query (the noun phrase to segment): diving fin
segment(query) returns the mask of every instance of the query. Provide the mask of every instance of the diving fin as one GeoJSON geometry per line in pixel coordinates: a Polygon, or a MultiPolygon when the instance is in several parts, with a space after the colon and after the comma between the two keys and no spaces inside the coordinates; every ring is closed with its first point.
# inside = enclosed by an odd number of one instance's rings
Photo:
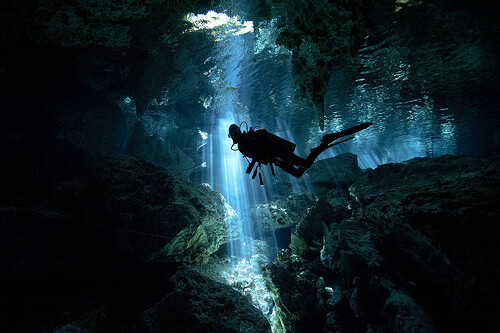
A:
{"type": "Polygon", "coordinates": [[[323,136],[322,140],[322,144],[329,144],[335,140],[339,138],[353,134],[358,132],[368,127],[374,123],[368,122],[361,124],[342,131],[335,133],[327,134],[323,136]]]}

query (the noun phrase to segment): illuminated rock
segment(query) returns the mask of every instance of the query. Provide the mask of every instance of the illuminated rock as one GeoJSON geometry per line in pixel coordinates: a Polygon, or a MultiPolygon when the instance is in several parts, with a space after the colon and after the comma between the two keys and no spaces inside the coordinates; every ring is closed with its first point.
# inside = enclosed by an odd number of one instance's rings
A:
{"type": "Polygon", "coordinates": [[[313,205],[316,199],[314,195],[310,193],[311,194],[295,195],[290,195],[284,199],[280,199],[264,204],[259,204],[251,209],[252,222],[255,230],[262,230],[267,231],[276,230],[289,227],[300,222],[304,212],[313,205]]]}
{"type": "Polygon", "coordinates": [[[85,218],[109,230],[109,236],[119,247],[144,260],[163,258],[169,260],[192,262],[203,262],[224,243],[229,240],[229,225],[232,221],[230,213],[221,195],[199,185],[195,185],[164,168],[148,162],[128,157],[112,157],[104,160],[96,169],[84,187],[80,205],[85,218]]]}
{"type": "Polygon", "coordinates": [[[240,332],[259,333],[272,332],[269,323],[260,311],[250,303],[248,299],[232,288],[226,285],[210,279],[191,269],[187,266],[183,266],[169,281],[172,291],[159,302],[142,314],[140,326],[143,332],[240,332]]]}
{"type": "Polygon", "coordinates": [[[497,156],[479,157],[442,156],[437,158],[419,158],[404,163],[384,165],[374,170],[367,171],[350,187],[351,197],[341,200],[333,193],[322,195],[293,233],[290,247],[294,253],[290,258],[281,258],[267,267],[279,293],[285,301],[293,295],[303,295],[307,283],[298,284],[294,281],[307,275],[317,287],[317,296],[310,306],[316,308],[316,312],[304,318],[300,307],[285,305],[291,314],[285,313],[286,321],[294,322],[298,328],[315,315],[324,330],[335,331],[358,330],[387,330],[400,332],[415,331],[433,332],[471,325],[475,327],[490,327],[495,321],[495,312],[489,307],[485,308],[480,304],[497,304],[496,282],[500,274],[494,263],[498,262],[497,240],[500,236],[497,222],[499,213],[496,202],[500,186],[499,161],[497,156]],[[310,272],[296,272],[299,267],[309,267],[310,272]]]}

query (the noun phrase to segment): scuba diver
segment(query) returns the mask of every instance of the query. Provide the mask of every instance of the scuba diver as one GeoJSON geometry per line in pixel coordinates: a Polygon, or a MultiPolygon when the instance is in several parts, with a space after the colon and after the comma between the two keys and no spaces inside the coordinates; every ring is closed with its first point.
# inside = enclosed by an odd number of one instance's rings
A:
{"type": "Polygon", "coordinates": [[[338,139],[358,132],[372,125],[373,123],[367,122],[339,132],[324,135],[319,146],[312,148],[310,153],[305,159],[293,153],[297,145],[271,133],[264,129],[255,130],[251,127],[247,132],[242,132],[239,126],[235,124],[230,125],[228,137],[232,139],[233,143],[231,149],[237,151],[239,150],[247,160],[249,164],[246,170],[246,174],[250,174],[254,168],[255,164],[257,164],[252,176],[253,180],[256,176],[258,169],[259,171],[260,186],[263,186],[262,176],[260,172],[261,165],[269,165],[273,176],[275,176],[274,165],[297,178],[300,178],[322,152],[336,145],[354,138],[352,137],[335,142],[334,141],[338,139]],[[238,144],[238,149],[233,149],[234,144],[238,144]]]}

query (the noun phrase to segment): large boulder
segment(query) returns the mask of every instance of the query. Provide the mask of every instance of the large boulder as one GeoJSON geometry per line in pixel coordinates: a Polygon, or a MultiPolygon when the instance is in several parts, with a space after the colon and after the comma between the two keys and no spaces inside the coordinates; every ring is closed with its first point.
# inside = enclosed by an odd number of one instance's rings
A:
{"type": "MultiPolygon", "coordinates": [[[[209,256],[223,244],[229,240],[229,226],[232,221],[228,212],[229,207],[222,196],[202,186],[194,184],[163,167],[127,156],[105,158],[78,191],[79,192],[66,208],[88,223],[108,234],[111,240],[124,250],[143,260],[164,258],[181,262],[201,263],[207,261],[209,256]]],[[[65,196],[64,200],[68,198],[67,191],[63,189],[59,195],[65,196]]]]}
{"type": "Polygon", "coordinates": [[[307,194],[290,195],[285,198],[279,199],[266,203],[258,204],[251,209],[251,220],[253,224],[254,230],[258,230],[271,231],[289,227],[298,223],[301,219],[305,210],[313,206],[316,200],[314,194],[309,193],[307,194]]]}
{"type": "Polygon", "coordinates": [[[321,254],[321,260],[324,265],[332,270],[340,273],[347,285],[351,284],[355,277],[365,276],[378,271],[383,261],[379,253],[378,248],[380,241],[377,234],[369,224],[362,223],[354,219],[348,219],[333,225],[326,233],[324,237],[324,245],[321,254]]]}
{"type": "Polygon", "coordinates": [[[281,253],[277,260],[265,267],[265,275],[269,280],[269,288],[275,296],[277,310],[282,316],[285,327],[294,332],[325,331],[350,331],[435,332],[434,323],[426,310],[400,285],[390,280],[393,269],[384,260],[380,252],[381,242],[376,232],[367,224],[350,219],[346,219],[339,223],[333,223],[330,230],[326,235],[320,261],[316,259],[311,260],[288,252],[281,253]]]}
{"type": "Polygon", "coordinates": [[[429,316],[416,301],[405,293],[399,290],[392,290],[384,303],[382,311],[382,318],[387,318],[389,319],[385,325],[385,327],[380,325],[378,328],[397,328],[398,331],[403,332],[434,332],[435,328],[431,318],[429,316]]]}
{"type": "MultiPolygon", "coordinates": [[[[384,245],[386,241],[370,223],[353,219],[346,219],[339,223],[333,224],[325,236],[324,246],[321,252],[321,260],[324,265],[332,270],[343,282],[326,285],[322,293],[324,300],[319,302],[332,303],[331,290],[341,290],[346,297],[343,303],[339,300],[333,304],[342,304],[344,307],[327,307],[326,324],[332,329],[338,329],[348,325],[349,318],[356,318],[358,325],[377,331],[389,330],[395,332],[435,332],[434,323],[427,311],[410,295],[415,290],[408,291],[403,288],[415,284],[410,278],[417,279],[417,276],[406,276],[404,281],[398,276],[403,274],[401,269],[396,266],[390,255],[386,251],[384,245]]],[[[408,262],[408,267],[414,264],[408,262]]]]}
{"type": "Polygon", "coordinates": [[[169,281],[171,291],[159,302],[142,314],[139,326],[141,332],[235,332],[252,332],[257,333],[272,332],[269,323],[260,311],[250,303],[249,299],[245,297],[235,290],[228,286],[208,278],[187,266],[183,266],[169,281]]]}
{"type": "Polygon", "coordinates": [[[497,156],[487,157],[473,157],[443,156],[436,158],[420,158],[411,160],[405,163],[381,166],[360,178],[351,188],[351,192],[362,206],[364,216],[375,226],[393,250],[401,252],[412,262],[420,267],[420,277],[427,276],[424,280],[445,295],[443,307],[450,311],[449,316],[462,321],[493,320],[494,316],[490,308],[484,306],[486,298],[489,304],[498,306],[498,290],[496,282],[500,276],[500,270],[492,263],[500,261],[496,244],[500,234],[500,228],[497,223],[500,213],[496,200],[500,193],[500,160],[497,156]]]}
{"type": "Polygon", "coordinates": [[[319,277],[320,272],[318,267],[318,263],[311,263],[287,251],[281,253],[275,261],[265,266],[263,272],[269,290],[275,301],[276,312],[282,319],[281,324],[284,330],[292,332],[318,332],[322,331],[322,318],[324,314],[316,308],[316,282],[319,277]]]}
{"type": "Polygon", "coordinates": [[[119,249],[102,235],[100,229],[88,224],[83,223],[66,212],[56,211],[45,208],[23,208],[9,207],[0,209],[0,283],[2,287],[2,303],[5,307],[0,315],[1,327],[5,331],[39,332],[43,331],[86,332],[118,331],[127,332],[127,328],[133,326],[140,313],[160,300],[166,289],[165,282],[177,269],[176,265],[168,265],[157,263],[146,263],[119,249]]]}
{"type": "Polygon", "coordinates": [[[351,207],[342,191],[338,189],[331,189],[325,194],[321,196],[313,206],[307,209],[306,213],[299,221],[294,232],[292,232],[291,237],[290,249],[296,254],[307,257],[318,257],[323,245],[324,238],[328,231],[329,224],[351,217],[352,213],[351,207]]]}
{"type": "Polygon", "coordinates": [[[495,310],[499,306],[497,281],[500,275],[496,262],[500,260],[496,246],[500,231],[497,223],[499,214],[496,202],[500,186],[499,158],[495,156],[481,157],[444,156],[437,158],[419,158],[404,163],[384,165],[361,174],[349,189],[350,197],[341,188],[322,193],[292,234],[291,259],[277,261],[266,268],[284,303],[289,295],[300,295],[315,312],[304,317],[302,308],[286,303],[283,311],[284,319],[299,328],[312,317],[316,318],[319,331],[378,331],[405,332],[409,331],[430,332],[462,329],[487,330],[496,327],[495,310]],[[305,297],[305,289],[310,291],[316,282],[316,293],[314,297],[305,297]],[[307,283],[297,283],[306,276],[307,283]],[[308,267],[307,273],[299,267],[308,267]]]}
{"type": "Polygon", "coordinates": [[[363,173],[358,164],[357,156],[351,153],[346,153],[333,157],[317,161],[307,170],[307,174],[309,177],[309,181],[314,185],[320,188],[325,188],[329,189],[334,188],[339,188],[345,190],[355,182],[363,173]]]}
{"type": "Polygon", "coordinates": [[[485,195],[491,195],[495,188],[495,183],[500,176],[499,166],[500,160],[499,156],[479,157],[470,157],[450,155],[446,155],[434,158],[417,158],[401,163],[391,163],[379,166],[374,170],[365,173],[358,179],[350,190],[351,194],[359,201],[366,204],[383,194],[392,195],[396,192],[431,189],[434,187],[448,184],[457,186],[457,190],[468,187],[483,191],[485,195]]]}

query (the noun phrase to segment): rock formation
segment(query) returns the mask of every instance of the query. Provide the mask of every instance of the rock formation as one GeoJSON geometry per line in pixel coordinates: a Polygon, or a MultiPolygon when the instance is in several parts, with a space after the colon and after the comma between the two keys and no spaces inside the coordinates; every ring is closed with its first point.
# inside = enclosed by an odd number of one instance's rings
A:
{"type": "Polygon", "coordinates": [[[362,1],[342,1],[338,2],[324,1],[301,1],[277,0],[275,9],[279,18],[282,29],[276,41],[277,45],[282,45],[292,51],[292,68],[298,97],[306,100],[309,105],[313,107],[317,117],[320,128],[324,129],[325,114],[324,109],[324,97],[328,84],[332,67],[344,60],[348,55],[353,55],[357,52],[367,33],[368,18],[365,14],[362,1]]]}
{"type": "Polygon", "coordinates": [[[213,137],[218,135],[217,122],[243,118],[258,122],[249,126],[272,126],[302,144],[322,137],[294,95],[316,110],[318,126],[330,128],[372,117],[381,120],[376,135],[372,131],[373,156],[385,160],[401,136],[418,137],[414,153],[434,156],[449,151],[471,154],[498,152],[498,5],[494,2],[471,6],[469,1],[448,2],[348,0],[268,0],[250,1],[163,0],[6,1],[0,15],[0,285],[0,330],[8,332],[166,332],[171,331],[270,332],[268,321],[289,332],[375,332],[498,331],[499,267],[499,156],[470,157],[449,155],[381,165],[374,170],[361,170],[353,153],[318,161],[307,171],[307,192],[299,194],[287,175],[279,175],[268,184],[275,192],[245,213],[258,240],[236,234],[235,213],[221,195],[200,184],[205,176],[197,166],[219,157],[213,137]],[[234,45],[221,44],[212,34],[193,29],[185,17],[189,13],[204,13],[213,8],[253,21],[255,32],[236,36],[234,45]],[[233,269],[228,243],[231,237],[240,241],[241,253],[252,267],[227,276],[242,278],[223,284],[216,272],[233,269]],[[268,291],[258,312],[250,293],[263,287],[261,272],[268,291]],[[329,109],[335,109],[335,120],[324,109],[326,87],[334,80],[336,84],[329,109]],[[284,246],[275,260],[276,246],[284,246]]]}
{"type": "Polygon", "coordinates": [[[55,190],[55,195],[59,196],[68,210],[83,218],[83,223],[91,223],[99,227],[110,230],[110,239],[127,252],[144,260],[156,260],[160,257],[181,262],[204,262],[223,244],[229,240],[229,226],[232,222],[222,196],[200,185],[196,186],[183,177],[155,164],[125,156],[107,158],[97,166],[86,181],[77,188],[79,194],[67,201],[67,191],[76,191],[70,187],[55,190]]]}
{"type": "Polygon", "coordinates": [[[2,314],[2,323],[6,329],[39,330],[45,328],[52,330],[84,330],[94,332],[108,330],[161,332],[198,327],[195,331],[211,327],[208,331],[216,332],[221,324],[226,332],[239,332],[242,327],[245,331],[262,332],[269,330],[269,324],[259,311],[251,306],[248,300],[229,287],[185,269],[180,271],[168,287],[164,284],[177,270],[178,262],[201,264],[209,260],[211,254],[229,240],[229,226],[233,222],[227,211],[228,207],[221,195],[201,186],[190,182],[183,176],[157,165],[127,156],[108,157],[93,168],[87,177],[69,182],[58,183],[49,189],[45,200],[34,207],[0,207],[0,229],[1,279],[8,310],[2,314]],[[185,312],[168,313],[174,310],[179,311],[179,297],[186,305],[185,312]],[[186,315],[195,312],[196,323],[186,315]],[[171,320],[171,325],[165,328],[160,324],[171,320]],[[40,309],[38,304],[47,304],[40,309]],[[228,323],[223,325],[223,317],[228,323]],[[186,282],[190,288],[184,288],[186,282]]]}
{"type": "Polygon", "coordinates": [[[234,289],[224,284],[213,281],[184,265],[169,281],[172,286],[172,291],[159,302],[142,314],[140,321],[141,331],[148,332],[250,332],[258,333],[271,332],[269,323],[260,311],[249,303],[247,299],[234,289]]]}
{"type": "Polygon", "coordinates": [[[495,282],[500,272],[495,264],[499,259],[495,244],[500,234],[497,222],[499,214],[495,201],[499,193],[499,157],[471,157],[443,156],[438,158],[418,158],[404,163],[384,165],[361,174],[346,192],[336,192],[341,195],[336,205],[324,194],[292,233],[291,252],[265,267],[270,284],[275,292],[289,329],[294,332],[321,331],[411,331],[428,332],[466,329],[475,330],[487,330],[496,327],[494,309],[498,307],[498,289],[495,282]],[[293,299],[301,299],[300,305],[293,299]]]}

